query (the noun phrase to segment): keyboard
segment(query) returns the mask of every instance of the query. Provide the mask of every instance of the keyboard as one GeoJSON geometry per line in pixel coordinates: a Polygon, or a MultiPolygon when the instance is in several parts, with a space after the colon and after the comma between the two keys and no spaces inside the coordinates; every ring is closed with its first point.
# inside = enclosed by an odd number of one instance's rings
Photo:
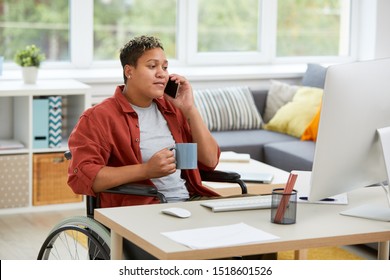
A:
{"type": "Polygon", "coordinates": [[[202,202],[201,205],[210,208],[214,212],[236,211],[243,210],[266,209],[270,209],[271,205],[272,195],[266,195],[264,196],[260,196],[244,198],[236,199],[224,199],[202,202]]]}

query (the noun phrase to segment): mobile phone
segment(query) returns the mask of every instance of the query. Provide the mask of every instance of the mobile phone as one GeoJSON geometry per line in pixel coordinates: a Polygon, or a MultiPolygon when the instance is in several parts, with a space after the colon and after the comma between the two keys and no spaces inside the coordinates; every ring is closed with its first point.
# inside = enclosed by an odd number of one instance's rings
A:
{"type": "Polygon", "coordinates": [[[176,82],[169,79],[166,85],[164,92],[168,95],[174,98],[176,98],[179,87],[179,83],[178,85],[176,82]]]}

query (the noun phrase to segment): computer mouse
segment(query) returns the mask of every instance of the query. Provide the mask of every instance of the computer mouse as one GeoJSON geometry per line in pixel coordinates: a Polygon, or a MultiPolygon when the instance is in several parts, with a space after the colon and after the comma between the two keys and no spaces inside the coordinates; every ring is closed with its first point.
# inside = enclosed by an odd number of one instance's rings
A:
{"type": "Polygon", "coordinates": [[[181,218],[187,218],[191,216],[191,212],[185,209],[176,207],[170,207],[172,208],[167,208],[162,210],[161,212],[165,214],[181,218]]]}

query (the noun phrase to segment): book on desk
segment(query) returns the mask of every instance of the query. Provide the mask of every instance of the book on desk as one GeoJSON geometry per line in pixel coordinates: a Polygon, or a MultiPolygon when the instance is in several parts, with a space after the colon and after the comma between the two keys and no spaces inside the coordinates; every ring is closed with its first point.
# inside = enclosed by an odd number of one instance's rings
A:
{"type": "Polygon", "coordinates": [[[220,162],[250,162],[250,155],[246,153],[238,153],[231,151],[223,151],[225,152],[221,152],[220,158],[220,162]]]}

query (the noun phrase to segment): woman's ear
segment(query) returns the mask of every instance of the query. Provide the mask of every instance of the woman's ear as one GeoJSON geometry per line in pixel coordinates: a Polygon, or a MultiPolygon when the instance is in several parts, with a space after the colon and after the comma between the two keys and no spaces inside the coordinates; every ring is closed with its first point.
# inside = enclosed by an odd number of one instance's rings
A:
{"type": "Polygon", "coordinates": [[[132,72],[132,67],[130,65],[126,64],[124,67],[124,75],[129,79],[131,78],[132,72]]]}

